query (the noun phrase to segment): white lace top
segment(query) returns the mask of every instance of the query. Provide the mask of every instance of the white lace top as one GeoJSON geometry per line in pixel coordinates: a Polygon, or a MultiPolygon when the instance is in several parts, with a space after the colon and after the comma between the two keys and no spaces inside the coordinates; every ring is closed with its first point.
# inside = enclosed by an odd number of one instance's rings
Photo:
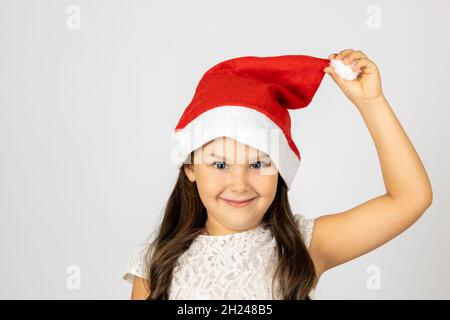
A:
{"type": "MultiPolygon", "coordinates": [[[[230,299],[243,300],[255,299],[272,300],[272,278],[277,262],[275,251],[276,243],[269,230],[264,229],[262,224],[255,228],[242,232],[218,236],[200,235],[194,240],[188,250],[179,257],[173,271],[173,276],[171,286],[169,290],[169,299],[174,300],[230,299]]],[[[145,255],[149,246],[149,242],[145,242],[137,247],[129,256],[123,279],[133,284],[134,276],[146,278],[146,272],[145,255]]],[[[308,219],[298,213],[295,217],[306,246],[309,247],[313,231],[314,219],[308,219]]],[[[282,299],[277,286],[274,290],[274,299],[282,299]]],[[[314,299],[315,292],[313,288],[310,293],[310,298],[314,299]]]]}

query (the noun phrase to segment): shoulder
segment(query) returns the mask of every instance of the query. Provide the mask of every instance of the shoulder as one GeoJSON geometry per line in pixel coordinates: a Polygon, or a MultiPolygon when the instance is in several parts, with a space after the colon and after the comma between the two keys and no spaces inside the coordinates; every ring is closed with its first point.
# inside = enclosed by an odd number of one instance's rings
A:
{"type": "Polygon", "coordinates": [[[301,234],[302,234],[306,246],[308,249],[311,241],[314,225],[315,219],[313,218],[308,218],[305,216],[301,214],[294,214],[294,217],[296,221],[299,228],[301,234]]]}
{"type": "Polygon", "coordinates": [[[127,281],[132,284],[133,284],[135,277],[138,277],[146,279],[147,277],[147,258],[149,254],[150,247],[150,243],[142,243],[134,248],[129,255],[126,266],[126,270],[122,276],[123,280],[127,281]]]}

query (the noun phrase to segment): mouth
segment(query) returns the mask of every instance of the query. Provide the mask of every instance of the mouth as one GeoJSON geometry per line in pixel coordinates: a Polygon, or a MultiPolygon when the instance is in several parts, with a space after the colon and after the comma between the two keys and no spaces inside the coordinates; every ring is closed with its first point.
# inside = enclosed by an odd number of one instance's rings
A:
{"type": "Polygon", "coordinates": [[[227,199],[219,198],[221,199],[227,204],[230,206],[239,208],[241,207],[245,207],[249,205],[256,197],[254,198],[242,201],[236,201],[227,199]]]}

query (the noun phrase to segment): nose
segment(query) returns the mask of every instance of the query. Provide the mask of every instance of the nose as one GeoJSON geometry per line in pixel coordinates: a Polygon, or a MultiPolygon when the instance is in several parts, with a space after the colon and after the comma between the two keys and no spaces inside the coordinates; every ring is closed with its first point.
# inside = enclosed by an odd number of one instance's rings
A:
{"type": "Polygon", "coordinates": [[[231,191],[234,192],[244,192],[248,190],[249,189],[248,180],[248,173],[245,165],[234,165],[230,173],[229,177],[230,181],[229,184],[231,187],[231,191]]]}

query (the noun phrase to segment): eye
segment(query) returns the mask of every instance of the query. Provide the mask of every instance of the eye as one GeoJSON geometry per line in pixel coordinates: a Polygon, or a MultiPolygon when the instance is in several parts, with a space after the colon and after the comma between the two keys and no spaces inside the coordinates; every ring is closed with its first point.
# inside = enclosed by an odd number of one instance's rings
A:
{"type": "Polygon", "coordinates": [[[262,161],[257,161],[253,163],[252,166],[255,164],[259,164],[259,166],[255,167],[252,168],[258,169],[262,167],[265,167],[270,165],[270,163],[260,162],[262,161]]]}
{"type": "MultiPolygon", "coordinates": [[[[268,163],[266,163],[261,161],[257,161],[252,164],[252,168],[257,169],[259,169],[265,167],[270,166],[270,162],[268,163]],[[257,166],[254,166],[255,165],[257,166]]],[[[212,165],[217,169],[224,169],[226,165],[227,166],[226,162],[219,162],[217,161],[212,163],[212,165]],[[217,165],[219,165],[219,167],[215,166],[217,165]]]]}
{"type": "MultiPolygon", "coordinates": [[[[212,166],[213,165],[216,166],[216,164],[222,165],[226,165],[226,163],[224,162],[213,162],[212,166]]],[[[222,169],[223,167],[218,168],[217,166],[216,169],[222,169]]]]}

